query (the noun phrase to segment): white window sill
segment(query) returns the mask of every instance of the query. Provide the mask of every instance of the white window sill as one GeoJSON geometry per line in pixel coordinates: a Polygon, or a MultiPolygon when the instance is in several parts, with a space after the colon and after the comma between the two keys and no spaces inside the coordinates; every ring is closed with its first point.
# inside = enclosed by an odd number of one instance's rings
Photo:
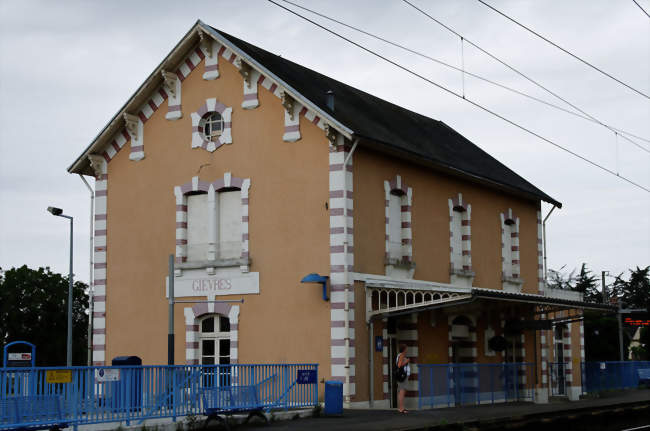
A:
{"type": "Polygon", "coordinates": [[[391,277],[399,279],[413,279],[415,269],[416,265],[414,261],[405,261],[401,259],[395,258],[387,258],[385,261],[385,275],[391,277]]]}
{"type": "Polygon", "coordinates": [[[517,277],[513,277],[505,275],[502,275],[502,289],[507,292],[516,293],[521,293],[524,282],[522,278],[517,277]]]}
{"type": "Polygon", "coordinates": [[[472,287],[475,275],[475,272],[470,270],[456,269],[450,269],[450,282],[452,285],[456,285],[464,287],[472,287]]]}
{"type": "Polygon", "coordinates": [[[216,268],[226,268],[239,267],[243,273],[249,272],[251,262],[251,258],[225,258],[227,259],[205,260],[198,260],[179,263],[175,263],[175,275],[179,277],[182,273],[182,270],[187,269],[206,269],[209,274],[213,274],[216,268]]]}
{"type": "Polygon", "coordinates": [[[395,257],[390,257],[385,259],[385,265],[391,265],[397,267],[411,268],[415,268],[415,262],[411,261],[405,261],[401,258],[395,257]]]}

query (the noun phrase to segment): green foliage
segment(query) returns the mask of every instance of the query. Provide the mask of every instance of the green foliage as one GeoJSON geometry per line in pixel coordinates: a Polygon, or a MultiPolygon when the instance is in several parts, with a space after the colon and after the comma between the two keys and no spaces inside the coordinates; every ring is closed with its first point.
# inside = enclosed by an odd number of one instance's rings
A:
{"type": "Polygon", "coordinates": [[[602,302],[602,294],[598,289],[599,282],[597,277],[587,267],[586,263],[583,263],[581,267],[580,272],[575,279],[575,283],[572,287],[573,290],[583,293],[585,301],[590,302],[602,302]]]}
{"type": "Polygon", "coordinates": [[[557,289],[572,290],[576,279],[574,270],[567,274],[565,274],[563,270],[567,266],[565,265],[558,270],[556,270],[549,268],[548,270],[549,276],[547,280],[548,287],[553,289],[557,289]]]}
{"type": "MultiPolygon", "coordinates": [[[[65,365],[66,359],[68,278],[53,272],[48,268],[31,269],[24,265],[19,268],[13,268],[4,272],[0,271],[0,350],[9,342],[20,340],[28,341],[36,345],[36,365],[41,366],[56,366],[65,365]]],[[[87,285],[82,282],[75,282],[73,288],[73,365],[84,365],[87,361],[87,334],[88,316],[86,312],[88,305],[87,285]]]]}
{"type": "Polygon", "coordinates": [[[612,296],[618,298],[623,304],[624,308],[642,308],[650,310],[650,265],[642,269],[638,267],[634,270],[629,270],[630,274],[630,278],[626,281],[622,278],[622,274],[617,276],[612,287],[612,296]]]}
{"type": "MultiPolygon", "coordinates": [[[[596,361],[619,360],[618,327],[616,315],[597,312],[584,311],[586,361],[596,361]]],[[[610,299],[621,302],[625,308],[647,308],[650,312],[650,266],[642,269],[638,267],[633,270],[629,270],[630,276],[628,280],[623,279],[623,274],[618,275],[612,285],[608,286],[608,292],[610,299]]],[[[572,290],[583,293],[585,302],[603,303],[602,293],[599,289],[599,278],[583,263],[577,276],[575,269],[567,273],[564,266],[557,270],[549,269],[548,284],[549,288],[572,290]]],[[[650,350],[650,331],[646,331],[640,342],[641,346],[635,348],[635,355],[647,355],[650,350]]],[[[632,334],[628,330],[624,330],[624,351],[627,353],[632,334]]]]}

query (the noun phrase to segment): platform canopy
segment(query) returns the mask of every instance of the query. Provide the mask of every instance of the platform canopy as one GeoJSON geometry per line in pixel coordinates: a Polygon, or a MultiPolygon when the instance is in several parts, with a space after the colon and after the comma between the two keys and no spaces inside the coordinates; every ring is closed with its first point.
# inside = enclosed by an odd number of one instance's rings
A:
{"type": "Polygon", "coordinates": [[[534,294],[509,292],[501,290],[470,287],[463,287],[442,283],[427,282],[414,280],[393,280],[381,277],[376,278],[368,277],[363,279],[366,289],[366,321],[376,319],[414,313],[435,309],[467,305],[479,302],[498,302],[504,304],[527,304],[535,308],[540,313],[547,313],[573,309],[598,311],[614,313],[618,310],[615,306],[586,302],[554,297],[550,294],[546,296],[534,294]]]}

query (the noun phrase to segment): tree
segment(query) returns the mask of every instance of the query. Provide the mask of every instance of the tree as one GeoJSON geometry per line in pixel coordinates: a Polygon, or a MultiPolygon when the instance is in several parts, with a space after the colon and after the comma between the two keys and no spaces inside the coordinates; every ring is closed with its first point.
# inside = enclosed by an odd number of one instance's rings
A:
{"type": "MultiPolygon", "coordinates": [[[[13,268],[4,272],[0,271],[0,350],[9,342],[20,340],[28,341],[36,345],[36,365],[41,366],[59,366],[65,364],[66,358],[68,278],[50,271],[49,267],[35,270],[24,265],[19,268],[13,268]]],[[[73,332],[73,350],[72,355],[73,365],[84,365],[87,360],[87,354],[88,296],[86,292],[88,287],[85,283],[77,281],[73,287],[73,332]]]]}
{"type": "Polygon", "coordinates": [[[584,300],[587,302],[593,302],[602,303],[602,294],[598,289],[598,276],[593,275],[592,271],[588,270],[586,263],[583,263],[579,273],[575,280],[573,290],[580,292],[584,295],[584,300]]]}
{"type": "MultiPolygon", "coordinates": [[[[619,360],[618,329],[617,316],[613,313],[609,314],[595,311],[584,311],[584,317],[586,356],[586,361],[596,361],[619,360]]],[[[623,279],[623,273],[618,275],[610,289],[610,298],[621,301],[625,308],[641,308],[650,310],[650,266],[642,269],[629,270],[630,276],[628,280],[623,279]]],[[[574,290],[583,293],[585,302],[603,303],[602,293],[598,289],[598,279],[583,262],[579,273],[575,276],[576,270],[567,273],[563,271],[566,265],[558,270],[549,269],[550,276],[548,284],[550,288],[574,290]]],[[[635,349],[635,354],[639,357],[645,356],[650,350],[650,331],[643,331],[641,335],[640,346],[635,349]]],[[[632,336],[624,327],[624,351],[627,352],[632,336]]]]}
{"type": "Polygon", "coordinates": [[[550,276],[547,282],[549,288],[554,289],[559,289],[572,290],[576,279],[575,276],[575,269],[569,273],[565,275],[564,271],[565,265],[558,270],[548,269],[550,276]]]}
{"type": "Polygon", "coordinates": [[[616,277],[612,290],[612,295],[622,302],[625,308],[633,308],[650,310],[650,265],[642,269],[636,266],[636,270],[629,270],[630,274],[630,278],[627,282],[622,278],[622,274],[616,277]]]}

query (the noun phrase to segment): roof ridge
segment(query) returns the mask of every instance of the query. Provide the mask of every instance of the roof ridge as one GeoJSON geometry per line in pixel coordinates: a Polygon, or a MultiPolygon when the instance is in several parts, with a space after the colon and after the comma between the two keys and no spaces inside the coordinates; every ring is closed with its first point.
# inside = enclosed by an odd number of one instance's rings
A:
{"type": "Polygon", "coordinates": [[[351,129],[357,135],[370,139],[406,153],[424,158],[465,174],[533,195],[548,202],[561,207],[561,203],[552,198],[450,126],[441,121],[398,105],[259,47],[213,27],[208,26],[224,38],[252,57],[270,71],[290,84],[304,96],[351,129]],[[336,88],[326,88],[312,81],[325,82],[328,87],[333,85],[357,99],[351,102],[363,105],[344,113],[338,107],[338,100],[336,88]],[[325,90],[333,90],[335,95],[335,111],[329,110],[325,100],[325,90]],[[395,116],[400,116],[401,128],[399,134],[394,131],[395,116]],[[302,75],[309,75],[309,82],[301,82],[302,75]],[[366,125],[365,131],[358,123],[373,123],[366,125]],[[411,136],[404,138],[409,132],[411,136]]]}

